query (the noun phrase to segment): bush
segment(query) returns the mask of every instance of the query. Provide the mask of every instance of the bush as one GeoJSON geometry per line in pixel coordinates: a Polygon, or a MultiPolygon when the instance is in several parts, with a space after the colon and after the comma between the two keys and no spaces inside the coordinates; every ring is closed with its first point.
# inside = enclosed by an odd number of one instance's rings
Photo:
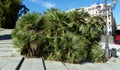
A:
{"type": "Polygon", "coordinates": [[[106,61],[105,56],[104,50],[101,50],[101,48],[98,43],[94,43],[93,46],[95,47],[92,47],[90,55],[91,55],[91,61],[94,62],[105,62],[106,61]]]}
{"type": "Polygon", "coordinates": [[[104,28],[104,23],[102,18],[97,16],[93,17],[92,17],[87,13],[82,11],[80,12],[76,11],[70,12],[67,13],[56,9],[51,9],[47,10],[43,16],[37,13],[31,13],[27,14],[22,17],[17,21],[17,25],[15,29],[12,34],[13,39],[16,46],[21,48],[21,54],[23,54],[30,57],[44,57],[44,59],[60,61],[73,63],[77,63],[82,61],[85,60],[89,59],[92,61],[103,61],[104,59],[104,51],[102,51],[99,44],[100,38],[102,34],[103,26],[104,28]]]}
{"type": "Polygon", "coordinates": [[[19,47],[21,50],[21,54],[23,54],[30,57],[34,55],[37,47],[37,43],[39,36],[37,35],[37,31],[38,31],[40,27],[38,27],[40,23],[41,22],[39,22],[41,18],[41,14],[37,13],[33,13],[35,12],[27,14],[26,14],[17,21],[17,24],[15,29],[13,30],[12,35],[15,46],[19,47]]]}

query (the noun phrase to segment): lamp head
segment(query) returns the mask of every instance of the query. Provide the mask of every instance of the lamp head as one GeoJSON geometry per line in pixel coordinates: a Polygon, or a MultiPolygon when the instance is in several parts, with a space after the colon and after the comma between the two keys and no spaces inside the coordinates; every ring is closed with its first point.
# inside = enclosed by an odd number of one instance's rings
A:
{"type": "Polygon", "coordinates": [[[114,6],[115,4],[116,6],[117,0],[112,0],[114,6]]]}

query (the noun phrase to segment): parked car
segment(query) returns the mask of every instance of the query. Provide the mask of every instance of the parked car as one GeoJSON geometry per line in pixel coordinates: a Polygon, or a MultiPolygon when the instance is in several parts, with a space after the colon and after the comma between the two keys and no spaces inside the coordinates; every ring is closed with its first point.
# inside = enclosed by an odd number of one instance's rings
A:
{"type": "Polygon", "coordinates": [[[113,37],[114,44],[120,44],[120,30],[115,30],[115,34],[114,32],[113,37]]]}

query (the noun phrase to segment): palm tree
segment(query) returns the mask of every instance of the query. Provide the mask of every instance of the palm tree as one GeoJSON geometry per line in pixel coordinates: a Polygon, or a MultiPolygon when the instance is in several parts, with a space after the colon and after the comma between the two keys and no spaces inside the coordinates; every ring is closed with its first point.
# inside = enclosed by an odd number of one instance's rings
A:
{"type": "Polygon", "coordinates": [[[37,45],[37,40],[39,43],[38,38],[38,32],[36,31],[38,31],[40,27],[36,27],[39,25],[40,25],[40,21],[42,17],[41,14],[32,12],[33,13],[26,14],[17,21],[17,23],[16,27],[13,31],[12,35],[15,46],[20,48],[21,50],[21,54],[23,54],[30,57],[34,56],[34,55],[36,51],[37,45]]]}
{"type": "Polygon", "coordinates": [[[47,59],[53,59],[54,57],[55,60],[59,60],[61,56],[60,53],[61,51],[57,49],[61,47],[61,44],[59,44],[59,39],[60,39],[64,36],[65,32],[64,34],[65,29],[63,25],[62,24],[66,23],[66,21],[64,17],[66,16],[64,12],[58,10],[53,8],[50,9],[46,11],[44,17],[43,15],[43,20],[46,32],[46,36],[45,34],[46,38],[50,41],[48,41],[48,45],[44,46],[47,47],[45,51],[48,50],[49,50],[48,54],[49,54],[47,59]]]}
{"type": "Polygon", "coordinates": [[[29,10],[24,4],[20,3],[19,5],[20,9],[20,12],[18,16],[19,17],[23,14],[25,14],[29,12],[29,10]]]}
{"type": "Polygon", "coordinates": [[[89,28],[88,32],[89,38],[87,35],[86,38],[89,39],[90,43],[88,47],[87,46],[88,52],[89,53],[87,57],[87,58],[93,61],[104,61],[105,57],[104,59],[104,54],[105,52],[101,50],[101,45],[100,47],[99,42],[101,41],[102,33],[103,35],[103,30],[105,23],[102,17],[98,16],[94,16],[90,18],[87,22],[89,24],[88,27],[89,28]],[[90,46],[92,47],[89,47],[90,46]],[[101,56],[98,56],[99,55],[101,56]]]}
{"type": "Polygon", "coordinates": [[[67,25],[70,27],[68,27],[69,29],[68,28],[69,31],[78,35],[79,35],[79,36],[81,40],[78,42],[84,45],[81,46],[84,47],[85,50],[83,50],[87,52],[83,54],[86,54],[85,58],[89,60],[96,61],[101,61],[103,60],[104,62],[104,51],[100,50],[101,45],[100,47],[99,43],[101,38],[102,32],[103,34],[103,29],[105,24],[103,19],[101,18],[103,17],[95,16],[91,17],[93,16],[91,16],[87,13],[83,11],[79,12],[77,11],[75,11],[68,13],[71,18],[71,19],[73,22],[67,25]],[[99,53],[98,53],[94,51],[99,51],[99,53]],[[100,55],[98,58],[97,55],[100,55]],[[95,55],[97,56],[93,56],[93,54],[95,55]],[[98,59],[99,58],[101,59],[98,59]]]}
{"type": "Polygon", "coordinates": [[[59,10],[57,9],[52,8],[45,11],[45,12],[43,16],[42,16],[39,14],[34,13],[26,14],[18,20],[16,28],[13,32],[13,36],[15,44],[16,45],[21,48],[22,54],[24,54],[27,56],[35,56],[44,57],[45,59],[61,61],[66,62],[77,63],[84,60],[89,59],[93,61],[102,61],[104,58],[104,53],[105,52],[101,51],[99,43],[100,39],[100,37],[98,37],[102,34],[103,26],[104,28],[104,23],[102,18],[97,16],[92,17],[87,13],[83,11],[79,12],[78,11],[68,12],[67,13],[59,10]],[[98,58],[97,55],[100,55],[98,58]]]}
{"type": "Polygon", "coordinates": [[[80,36],[78,31],[80,31],[76,28],[79,28],[81,22],[82,24],[86,20],[82,18],[83,16],[82,17],[83,13],[81,16],[81,11],[80,13],[78,12],[66,13],[53,8],[45,12],[44,18],[43,18],[46,30],[47,44],[46,46],[45,44],[46,50],[44,51],[49,51],[48,54],[48,58],[46,59],[56,60],[60,60],[66,62],[78,62],[85,59],[86,57],[86,52],[84,47],[87,46],[88,41],[84,38],[85,37],[80,36]],[[82,55],[83,54],[85,55],[82,55]]]}

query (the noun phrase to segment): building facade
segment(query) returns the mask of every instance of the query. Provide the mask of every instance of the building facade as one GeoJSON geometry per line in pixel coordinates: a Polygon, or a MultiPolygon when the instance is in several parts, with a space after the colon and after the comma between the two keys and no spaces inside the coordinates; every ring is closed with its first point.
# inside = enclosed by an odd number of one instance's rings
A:
{"type": "Polygon", "coordinates": [[[88,7],[85,7],[84,10],[85,11],[89,13],[90,15],[95,16],[97,15],[102,16],[107,23],[107,25],[106,23],[107,27],[108,34],[109,36],[112,32],[112,21],[113,21],[112,17],[113,19],[112,10],[111,4],[108,4],[107,6],[107,10],[105,4],[101,3],[99,4],[94,4],[88,7]]]}
{"type": "Polygon", "coordinates": [[[112,17],[113,19],[112,10],[111,4],[108,4],[107,7],[107,11],[106,8],[105,4],[101,3],[99,4],[94,4],[88,7],[84,7],[76,9],[76,8],[71,9],[66,12],[69,12],[75,10],[79,11],[84,10],[86,12],[87,12],[92,16],[96,16],[97,15],[102,16],[107,23],[107,28],[108,34],[109,36],[112,32],[112,21],[113,21],[112,17]]]}

